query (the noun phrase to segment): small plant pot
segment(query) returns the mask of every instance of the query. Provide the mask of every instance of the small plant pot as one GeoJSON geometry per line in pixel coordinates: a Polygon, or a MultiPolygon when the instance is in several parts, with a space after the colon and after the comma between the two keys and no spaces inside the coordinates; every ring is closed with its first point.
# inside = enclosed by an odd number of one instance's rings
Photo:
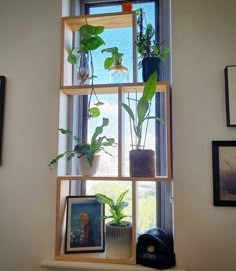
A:
{"type": "Polygon", "coordinates": [[[91,176],[95,175],[98,169],[99,164],[100,160],[100,155],[94,155],[94,159],[93,161],[92,168],[89,164],[86,156],[82,156],[82,157],[78,159],[78,167],[79,173],[80,175],[91,176]]]}
{"type": "Polygon", "coordinates": [[[160,77],[160,70],[161,60],[159,58],[155,57],[147,57],[142,60],[142,72],[143,82],[146,82],[150,76],[153,72],[157,71],[157,81],[159,81],[160,77]]]}
{"type": "Polygon", "coordinates": [[[106,248],[106,254],[107,258],[118,259],[123,259],[130,258],[132,253],[132,226],[130,222],[127,222],[128,226],[121,227],[113,226],[109,223],[106,224],[106,242],[105,240],[106,248]]]}
{"type": "Polygon", "coordinates": [[[155,177],[155,162],[154,151],[152,150],[131,150],[129,154],[130,166],[130,176],[133,177],[155,177]]]}

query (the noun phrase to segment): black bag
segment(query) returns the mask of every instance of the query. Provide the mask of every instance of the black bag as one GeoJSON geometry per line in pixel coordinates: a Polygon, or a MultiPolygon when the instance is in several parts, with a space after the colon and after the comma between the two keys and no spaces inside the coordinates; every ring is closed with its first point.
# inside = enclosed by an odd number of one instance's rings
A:
{"type": "Polygon", "coordinates": [[[148,231],[138,237],[137,250],[136,256],[137,258],[137,264],[145,266],[159,269],[163,269],[173,267],[176,265],[174,250],[173,245],[173,236],[168,233],[160,228],[155,228],[148,231]]]}

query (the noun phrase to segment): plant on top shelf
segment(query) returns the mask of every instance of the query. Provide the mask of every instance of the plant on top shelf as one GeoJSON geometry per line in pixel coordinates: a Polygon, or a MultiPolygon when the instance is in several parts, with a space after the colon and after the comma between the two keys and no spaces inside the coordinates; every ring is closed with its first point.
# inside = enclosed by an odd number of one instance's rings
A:
{"type": "Polygon", "coordinates": [[[116,200],[113,199],[103,194],[97,192],[96,196],[97,200],[101,203],[109,206],[110,215],[101,217],[104,219],[111,219],[111,221],[106,224],[106,253],[108,258],[129,258],[131,255],[132,233],[132,227],[131,223],[127,221],[122,221],[129,216],[124,214],[123,210],[128,206],[128,202],[123,200],[128,191],[128,189],[120,194],[116,200]]]}
{"type": "MultiPolygon", "coordinates": [[[[138,65],[140,69],[142,66],[143,78],[144,82],[146,82],[151,73],[152,73],[156,70],[160,71],[159,67],[161,62],[165,60],[170,51],[169,48],[165,48],[164,45],[165,41],[159,42],[155,41],[155,31],[153,26],[151,23],[147,23],[144,26],[144,22],[146,22],[145,14],[144,10],[141,8],[136,11],[137,19],[137,23],[139,30],[136,37],[136,44],[137,50],[142,60],[141,60],[138,65]]],[[[159,76],[159,74],[156,75],[159,76]]]]}
{"type": "MultiPolygon", "coordinates": [[[[62,157],[66,156],[67,160],[71,160],[75,156],[79,157],[78,164],[81,175],[95,175],[98,164],[100,155],[96,155],[101,151],[103,151],[107,154],[112,155],[106,151],[106,147],[111,146],[115,146],[115,142],[114,138],[108,138],[105,136],[100,136],[103,132],[103,128],[109,124],[109,120],[107,118],[103,118],[102,125],[96,127],[91,139],[90,143],[84,142],[76,136],[72,138],[77,142],[73,150],[68,150],[60,154],[51,160],[48,166],[52,170],[52,166],[56,164],[62,157]],[[96,159],[96,165],[93,165],[96,159]],[[81,161],[79,161],[82,160],[82,164],[81,161]]],[[[72,136],[72,132],[69,130],[59,129],[61,133],[65,135],[72,136]]]]}
{"type": "Polygon", "coordinates": [[[96,26],[85,24],[80,27],[78,31],[80,35],[80,42],[79,46],[73,49],[69,54],[67,60],[70,64],[74,65],[77,64],[77,69],[76,74],[79,85],[88,84],[89,79],[91,79],[91,87],[92,87],[89,99],[88,106],[88,118],[92,118],[96,117],[100,115],[100,111],[97,106],[104,104],[98,99],[93,84],[93,80],[95,76],[94,73],[94,67],[93,62],[92,51],[96,49],[105,44],[104,40],[99,36],[104,30],[104,26],[96,26]],[[90,107],[91,102],[91,98],[93,94],[97,100],[96,107],[90,107]],[[91,75],[89,73],[89,59],[90,57],[91,75]]]}
{"type": "Polygon", "coordinates": [[[130,175],[137,177],[154,177],[155,173],[155,169],[154,152],[151,150],[145,150],[146,136],[148,128],[149,120],[153,119],[158,121],[162,124],[163,122],[161,118],[154,116],[150,116],[151,110],[151,103],[153,98],[156,91],[157,75],[156,71],[151,74],[151,75],[145,83],[142,95],[139,100],[135,100],[135,106],[133,110],[132,109],[130,102],[131,99],[128,98],[128,105],[124,103],[121,103],[122,106],[128,114],[130,119],[131,139],[132,148],[136,147],[130,151],[130,175]],[[144,124],[146,123],[144,140],[143,138],[144,130],[144,124]],[[145,170],[145,165],[149,169],[145,172],[142,172],[145,170]],[[134,139],[132,131],[134,132],[134,139]]]}
{"type": "Polygon", "coordinates": [[[101,51],[102,53],[106,52],[111,54],[111,57],[107,57],[104,62],[104,68],[107,69],[108,69],[109,79],[109,83],[127,83],[128,81],[128,69],[124,66],[122,64],[122,58],[124,54],[119,52],[118,48],[116,47],[112,47],[110,48],[106,48],[101,51]]]}

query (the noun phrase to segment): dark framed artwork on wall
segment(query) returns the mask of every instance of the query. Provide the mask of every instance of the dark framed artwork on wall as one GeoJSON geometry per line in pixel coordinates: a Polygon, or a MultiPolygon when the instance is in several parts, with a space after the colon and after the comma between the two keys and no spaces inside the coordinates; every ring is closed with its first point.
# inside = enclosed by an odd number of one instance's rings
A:
{"type": "Polygon", "coordinates": [[[2,164],[2,152],[3,136],[4,114],[4,108],[5,92],[6,79],[5,76],[0,76],[0,167],[2,164]]]}
{"type": "Polygon", "coordinates": [[[229,65],[224,68],[225,81],[225,93],[226,111],[226,120],[227,126],[236,126],[236,65],[229,65]]]}
{"type": "Polygon", "coordinates": [[[104,219],[101,219],[104,214],[104,205],[98,202],[95,196],[67,196],[67,214],[66,225],[65,248],[65,253],[93,252],[97,251],[104,252],[104,219]]]}
{"type": "Polygon", "coordinates": [[[213,172],[213,198],[214,206],[236,206],[236,141],[212,141],[212,150],[213,172]]]}

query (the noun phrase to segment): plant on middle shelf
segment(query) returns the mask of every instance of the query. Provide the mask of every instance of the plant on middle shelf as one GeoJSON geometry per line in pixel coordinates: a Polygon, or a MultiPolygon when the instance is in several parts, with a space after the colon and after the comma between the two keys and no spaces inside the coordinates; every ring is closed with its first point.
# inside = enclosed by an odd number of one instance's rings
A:
{"type": "Polygon", "coordinates": [[[132,226],[130,222],[122,220],[129,216],[124,213],[124,209],[128,206],[128,202],[124,201],[124,198],[128,191],[128,189],[120,194],[116,200],[113,199],[103,194],[99,193],[96,194],[96,197],[99,202],[109,207],[110,215],[106,215],[101,218],[106,219],[111,219],[111,221],[106,224],[106,249],[107,257],[112,258],[129,258],[131,255],[132,233],[132,226]]]}
{"type": "MultiPolygon", "coordinates": [[[[98,167],[100,157],[101,156],[97,154],[101,151],[103,151],[107,154],[112,155],[106,151],[106,147],[115,146],[115,142],[114,138],[109,138],[105,136],[102,136],[103,128],[109,124],[109,119],[104,117],[101,125],[96,127],[91,139],[90,143],[84,142],[79,137],[75,136],[72,138],[77,142],[73,150],[68,150],[58,155],[50,161],[49,165],[48,165],[51,170],[52,166],[56,164],[62,157],[66,156],[67,160],[71,160],[75,156],[79,157],[78,163],[79,171],[81,175],[91,175],[91,176],[95,174],[98,167]]],[[[59,129],[60,132],[65,135],[72,136],[71,130],[59,129]]]]}
{"type": "Polygon", "coordinates": [[[76,73],[76,80],[75,84],[83,85],[88,83],[91,78],[91,90],[89,99],[88,104],[88,118],[92,118],[96,117],[100,115],[100,111],[97,106],[104,104],[98,99],[95,91],[93,82],[95,76],[94,71],[92,52],[97,49],[101,46],[105,44],[104,40],[99,36],[104,30],[104,26],[94,26],[86,23],[86,24],[81,26],[78,30],[80,37],[80,41],[79,46],[74,48],[69,54],[67,60],[70,64],[74,65],[77,64],[76,73]],[[90,107],[91,102],[91,98],[94,93],[97,102],[95,103],[96,107],[90,107]],[[90,60],[91,73],[90,75],[89,62],[89,58],[90,60]]]}
{"type": "Polygon", "coordinates": [[[102,53],[106,52],[111,54],[111,56],[106,58],[104,62],[104,68],[108,70],[109,79],[109,83],[128,83],[128,69],[124,66],[122,64],[122,58],[124,54],[119,52],[118,48],[116,47],[112,47],[110,48],[106,48],[101,51],[102,53]]]}
{"type": "Polygon", "coordinates": [[[156,91],[157,75],[156,71],[151,74],[151,75],[145,83],[142,95],[139,99],[134,101],[136,106],[133,108],[130,103],[130,99],[128,98],[129,104],[121,103],[122,106],[128,114],[130,119],[131,139],[131,144],[133,149],[130,152],[130,176],[137,177],[155,177],[155,168],[154,151],[145,149],[147,131],[148,129],[149,120],[153,119],[160,122],[162,125],[163,121],[161,118],[154,116],[150,116],[151,110],[151,103],[153,98],[156,91]]]}
{"type": "Polygon", "coordinates": [[[137,25],[139,30],[136,37],[136,44],[137,50],[142,60],[138,63],[138,67],[142,69],[143,81],[146,82],[151,73],[157,70],[158,72],[157,76],[159,76],[161,63],[165,60],[171,49],[164,47],[165,41],[159,42],[156,41],[155,36],[156,35],[154,27],[151,23],[144,23],[146,21],[144,9],[140,8],[140,9],[136,10],[137,20],[137,25]]]}

